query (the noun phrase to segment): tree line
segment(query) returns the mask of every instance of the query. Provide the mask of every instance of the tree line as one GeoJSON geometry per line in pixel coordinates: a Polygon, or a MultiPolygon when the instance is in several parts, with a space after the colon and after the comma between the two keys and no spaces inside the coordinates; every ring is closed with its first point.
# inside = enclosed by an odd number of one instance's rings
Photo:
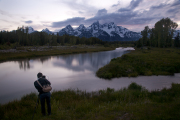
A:
{"type": "Polygon", "coordinates": [[[28,27],[21,26],[23,27],[18,27],[18,29],[10,32],[8,31],[1,31],[0,34],[0,43],[1,45],[5,44],[9,45],[12,44],[16,44],[20,46],[40,46],[47,45],[51,46],[62,45],[67,45],[65,44],[72,45],[84,44],[88,45],[101,44],[103,45],[107,43],[107,42],[101,40],[95,37],[88,38],[82,37],[82,38],[74,36],[66,35],[68,34],[61,36],[53,34],[49,34],[45,32],[34,32],[30,34],[28,32],[28,27]]]}
{"type": "Polygon", "coordinates": [[[165,47],[180,47],[180,43],[179,34],[174,38],[176,39],[173,39],[173,35],[175,31],[175,30],[178,26],[179,25],[175,22],[174,22],[169,18],[164,18],[159,21],[155,23],[154,28],[150,29],[149,26],[145,26],[144,30],[142,31],[141,32],[142,38],[141,38],[136,42],[136,46],[139,47],[147,46],[154,47],[164,48],[165,47]]]}

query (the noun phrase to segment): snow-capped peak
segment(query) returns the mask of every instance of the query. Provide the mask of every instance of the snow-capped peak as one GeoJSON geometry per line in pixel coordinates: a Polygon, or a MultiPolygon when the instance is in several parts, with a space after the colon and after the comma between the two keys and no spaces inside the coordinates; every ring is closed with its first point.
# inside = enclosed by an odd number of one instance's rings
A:
{"type": "Polygon", "coordinates": [[[73,29],[71,25],[68,25],[64,28],[67,29],[69,30],[67,31],[73,31],[73,29]]]}
{"type": "Polygon", "coordinates": [[[44,29],[41,31],[44,32],[48,34],[52,34],[51,30],[50,32],[48,28],[44,29]]]}
{"type": "Polygon", "coordinates": [[[86,27],[82,24],[75,30],[81,31],[86,29],[86,27]]]}
{"type": "Polygon", "coordinates": [[[109,30],[111,28],[115,28],[117,26],[113,23],[115,22],[112,22],[108,24],[108,26],[109,30]]]}
{"type": "Polygon", "coordinates": [[[91,26],[90,25],[91,29],[95,30],[99,30],[100,26],[99,21],[94,22],[91,26]]]}
{"type": "Polygon", "coordinates": [[[105,23],[101,26],[104,27],[108,27],[108,23],[105,23]]]}
{"type": "Polygon", "coordinates": [[[29,34],[35,32],[33,28],[30,26],[28,28],[28,32],[29,34]]]}
{"type": "Polygon", "coordinates": [[[120,26],[117,26],[114,22],[106,23],[102,25],[98,22],[100,21],[96,21],[88,27],[87,28],[82,24],[77,28],[75,30],[69,25],[64,28],[57,33],[61,36],[65,34],[72,35],[72,36],[85,37],[89,38],[92,37],[96,37],[102,40],[108,41],[112,41],[129,40],[137,40],[141,37],[138,33],[134,32],[131,31],[127,29],[120,26]]]}
{"type": "Polygon", "coordinates": [[[42,32],[45,32],[50,30],[47,28],[45,29],[43,29],[42,32]]]}

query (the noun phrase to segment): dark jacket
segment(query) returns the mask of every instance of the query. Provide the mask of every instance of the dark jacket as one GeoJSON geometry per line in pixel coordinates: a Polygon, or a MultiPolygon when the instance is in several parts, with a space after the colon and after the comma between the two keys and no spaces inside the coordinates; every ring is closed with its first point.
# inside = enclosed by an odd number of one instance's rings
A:
{"type": "MultiPolygon", "coordinates": [[[[39,78],[38,80],[42,86],[45,85],[49,84],[50,86],[51,84],[47,79],[43,78],[39,78]]],[[[39,95],[45,92],[42,91],[42,88],[37,82],[36,80],[34,83],[35,88],[38,90],[39,94],[39,95]]]]}

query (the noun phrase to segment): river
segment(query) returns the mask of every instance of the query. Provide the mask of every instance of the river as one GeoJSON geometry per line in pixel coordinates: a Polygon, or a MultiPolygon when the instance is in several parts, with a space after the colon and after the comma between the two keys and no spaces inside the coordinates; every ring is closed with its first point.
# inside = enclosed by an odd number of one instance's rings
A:
{"type": "Polygon", "coordinates": [[[87,53],[68,55],[50,56],[46,57],[42,57],[31,59],[26,59],[10,61],[0,63],[0,104],[4,104],[16,99],[19,100],[23,96],[32,92],[37,92],[34,86],[34,81],[37,80],[37,73],[42,72],[50,81],[54,90],[63,90],[72,89],[76,90],[77,89],[89,92],[105,89],[108,87],[117,90],[128,86],[130,83],[135,82],[141,85],[150,91],[153,90],[161,89],[165,87],[170,88],[172,83],[180,83],[180,75],[179,73],[172,76],[141,76],[133,78],[124,77],[120,78],[115,78],[111,80],[107,80],[101,79],[95,76],[95,72],[101,67],[109,63],[111,59],[119,57],[129,52],[129,50],[135,50],[132,48],[117,48],[116,50],[101,52],[87,53]]]}

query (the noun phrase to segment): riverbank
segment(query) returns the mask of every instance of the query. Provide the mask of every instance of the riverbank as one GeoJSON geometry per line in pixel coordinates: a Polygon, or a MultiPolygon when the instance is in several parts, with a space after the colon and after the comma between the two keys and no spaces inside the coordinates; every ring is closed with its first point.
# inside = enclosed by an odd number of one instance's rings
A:
{"type": "Polygon", "coordinates": [[[21,47],[14,49],[4,50],[0,50],[0,61],[2,62],[4,61],[18,59],[29,58],[29,59],[34,57],[47,56],[63,55],[68,54],[73,54],[82,53],[91,52],[106,51],[113,50],[116,48],[113,46],[107,47],[96,45],[91,46],[83,45],[79,45],[75,46],[56,46],[50,47],[46,46],[32,47],[21,47]]]}
{"type": "MultiPolygon", "coordinates": [[[[55,91],[52,94],[51,104],[52,108],[52,115],[43,117],[41,115],[41,111],[39,104],[37,108],[34,116],[34,120],[39,119],[37,120],[42,120],[46,119],[50,120],[54,120],[58,119],[63,120],[85,120],[87,119],[92,120],[96,119],[101,120],[112,120],[112,119],[116,120],[123,119],[121,120],[146,119],[179,119],[180,115],[180,109],[179,111],[180,102],[179,104],[180,96],[180,84],[172,84],[172,87],[169,89],[164,89],[160,91],[152,91],[150,92],[141,86],[135,83],[131,83],[128,87],[114,92],[114,89],[107,88],[106,90],[101,90],[97,92],[87,93],[84,91],[75,90],[55,91]]],[[[37,96],[35,93],[32,93],[23,97],[20,101],[16,101],[0,106],[0,112],[1,120],[17,120],[21,119],[32,120],[32,118],[36,104],[37,96]]]]}
{"type": "Polygon", "coordinates": [[[180,71],[180,49],[172,48],[158,48],[140,49],[136,48],[135,51],[131,51],[130,53],[126,54],[121,57],[113,59],[111,61],[109,64],[99,69],[96,73],[97,76],[101,78],[108,79],[119,77],[135,77],[141,75],[149,76],[154,75],[172,75],[175,73],[179,73],[180,71]]]}

